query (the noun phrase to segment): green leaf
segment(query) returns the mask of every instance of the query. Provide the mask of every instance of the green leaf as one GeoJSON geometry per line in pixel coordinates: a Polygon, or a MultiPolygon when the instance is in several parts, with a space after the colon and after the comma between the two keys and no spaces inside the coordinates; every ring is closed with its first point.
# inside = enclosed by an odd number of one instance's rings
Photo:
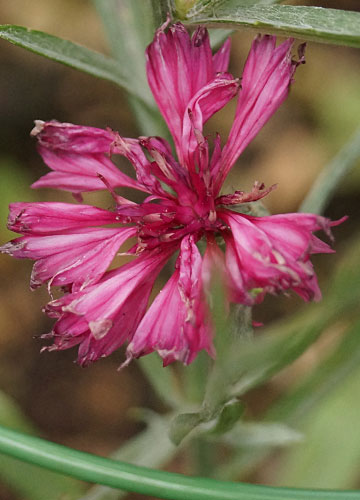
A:
{"type": "MultiPolygon", "coordinates": [[[[300,438],[299,426],[303,435],[307,436],[307,429],[301,424],[306,419],[311,419],[313,414],[322,403],[326,404],[327,399],[332,398],[334,393],[356,372],[360,363],[360,320],[345,332],[340,344],[335,346],[333,352],[315,368],[313,372],[303,380],[300,380],[297,386],[284,395],[266,412],[263,422],[255,425],[266,426],[274,421],[281,421],[280,425],[296,427],[293,442],[290,433],[288,444],[284,433],[284,445],[299,442],[300,438]],[[297,434],[299,439],[295,439],[297,434]]],[[[271,435],[268,440],[265,434],[262,438],[262,430],[256,431],[255,436],[264,440],[257,447],[255,441],[248,447],[242,441],[242,426],[248,424],[240,422],[232,431],[222,436],[221,440],[226,443],[234,449],[234,454],[229,462],[220,466],[217,472],[217,478],[228,479],[238,478],[240,474],[248,474],[276,447],[281,446],[281,433],[278,442],[271,440],[271,435]],[[240,427],[240,435],[237,437],[238,427],[240,427]]],[[[288,484],[292,484],[283,470],[282,475],[282,482],[285,476],[288,484]]],[[[327,457],[322,457],[321,462],[327,461],[327,457]]],[[[309,443],[307,437],[305,443],[309,443]]],[[[322,485],[328,487],[326,483],[322,485]]]]}
{"type": "Polygon", "coordinates": [[[320,214],[323,213],[327,205],[340,182],[360,160],[360,126],[349,141],[325,168],[321,172],[303,202],[299,210],[301,212],[308,212],[320,214]]]}
{"type": "Polygon", "coordinates": [[[143,93],[142,88],[129,72],[126,65],[120,66],[116,61],[101,54],[74,43],[43,32],[29,29],[25,27],[12,25],[0,25],[0,37],[14,44],[22,47],[28,50],[53,60],[100,78],[110,81],[122,87],[130,93],[151,105],[152,101],[143,93]]]}
{"type": "Polygon", "coordinates": [[[153,18],[151,6],[149,0],[123,0],[120,2],[117,0],[92,0],[105,28],[105,33],[110,45],[112,55],[122,69],[128,85],[136,85],[140,90],[140,97],[152,106],[155,106],[147,81],[145,69],[145,51],[146,47],[152,40],[156,26],[153,18]]]}
{"type": "Polygon", "coordinates": [[[245,408],[242,402],[236,400],[232,400],[225,403],[222,407],[218,407],[212,412],[204,407],[198,412],[180,414],[172,420],[169,433],[170,439],[174,444],[179,445],[184,438],[191,432],[196,429],[197,433],[210,433],[213,435],[219,435],[226,432],[234,426],[239,419],[243,415],[245,408]]]}
{"type": "Polygon", "coordinates": [[[209,27],[217,26],[230,29],[250,28],[265,32],[294,37],[321,42],[360,47],[360,13],[356,12],[316,7],[282,5],[264,5],[244,6],[237,0],[225,0],[217,8],[208,7],[199,12],[187,17],[187,22],[193,24],[204,24],[209,27]]]}
{"type": "Polygon", "coordinates": [[[209,378],[207,389],[203,405],[212,413],[215,413],[217,408],[224,405],[227,401],[235,397],[239,397],[251,389],[263,383],[299,357],[320,335],[325,321],[325,317],[310,313],[302,317],[299,315],[291,321],[281,323],[268,330],[262,337],[251,340],[239,340],[235,342],[229,342],[229,351],[226,357],[226,363],[215,364],[213,372],[209,378]]]}
{"type": "Polygon", "coordinates": [[[215,426],[211,431],[211,434],[216,435],[221,435],[230,431],[243,415],[245,410],[245,406],[243,402],[236,400],[232,400],[227,403],[224,407],[221,413],[215,426]]]}
{"type": "Polygon", "coordinates": [[[200,424],[207,423],[212,417],[203,412],[199,412],[189,413],[183,413],[177,416],[171,423],[169,434],[169,438],[175,445],[179,445],[184,438],[193,430],[199,426],[200,424]]]}
{"type": "MultiPolygon", "coordinates": [[[[204,13],[212,11],[215,17],[216,16],[217,10],[225,4],[225,5],[230,3],[229,0],[196,0],[191,3],[194,3],[193,7],[179,13],[179,8],[177,11],[178,14],[183,14],[182,19],[188,19],[192,17],[195,17],[204,13]]],[[[278,3],[281,3],[282,0],[236,0],[236,6],[247,7],[255,5],[270,5],[278,3]]]]}
{"type": "Polygon", "coordinates": [[[266,421],[268,422],[238,422],[236,426],[229,432],[223,435],[221,441],[232,447],[239,449],[247,449],[252,450],[255,448],[261,449],[265,447],[285,447],[303,441],[303,434],[282,423],[266,421]]]}

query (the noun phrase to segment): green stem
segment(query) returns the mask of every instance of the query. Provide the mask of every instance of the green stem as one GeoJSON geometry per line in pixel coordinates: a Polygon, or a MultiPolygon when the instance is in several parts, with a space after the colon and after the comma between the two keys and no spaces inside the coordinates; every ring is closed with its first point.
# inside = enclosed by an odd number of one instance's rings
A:
{"type": "Polygon", "coordinates": [[[189,477],[178,474],[149,469],[85,453],[2,427],[0,427],[0,452],[30,463],[64,474],[94,483],[102,484],[110,487],[171,500],[227,500],[309,500],[315,498],[319,500],[360,500],[360,491],[335,491],[280,488],[229,482],[223,482],[212,479],[189,477]]]}
{"type": "Polygon", "coordinates": [[[215,454],[217,450],[215,443],[205,440],[200,437],[195,439],[191,442],[193,451],[194,469],[197,474],[207,478],[212,476],[214,472],[215,458],[215,454]]]}

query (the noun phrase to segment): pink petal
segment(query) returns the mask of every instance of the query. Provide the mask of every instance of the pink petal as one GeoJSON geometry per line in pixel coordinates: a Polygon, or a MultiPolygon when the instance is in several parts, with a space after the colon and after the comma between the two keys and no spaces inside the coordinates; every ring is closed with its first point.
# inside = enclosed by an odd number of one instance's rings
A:
{"type": "Polygon", "coordinates": [[[83,228],[93,226],[99,226],[118,222],[118,218],[116,213],[105,210],[88,205],[79,205],[57,202],[35,202],[33,203],[21,202],[9,204],[8,228],[12,231],[24,234],[30,233],[43,234],[50,234],[60,232],[71,229],[83,228]]]}
{"type": "Polygon", "coordinates": [[[59,318],[52,333],[44,338],[54,338],[54,344],[47,350],[66,349],[80,343],[78,361],[81,365],[85,365],[111,353],[122,345],[126,340],[131,338],[145,312],[149,296],[154,282],[160,270],[176,247],[169,246],[162,251],[148,252],[118,269],[109,272],[96,284],[88,287],[81,291],[69,294],[48,304],[46,311],[50,316],[59,318]]]}
{"type": "Polygon", "coordinates": [[[0,250],[18,258],[29,258],[37,261],[34,266],[31,278],[31,289],[36,288],[46,281],[51,280],[50,284],[54,286],[62,286],[73,284],[75,288],[86,286],[99,280],[110,264],[121,245],[129,238],[136,234],[136,228],[116,228],[112,229],[94,228],[89,228],[76,231],[70,231],[65,234],[25,236],[14,240],[3,246],[0,250]]]}
{"type": "Polygon", "coordinates": [[[248,217],[255,225],[267,234],[276,239],[277,245],[284,252],[288,251],[295,255],[300,255],[306,251],[310,254],[317,253],[333,253],[334,251],[325,243],[320,240],[311,233],[322,229],[332,241],[333,238],[330,229],[346,220],[346,216],[337,221],[331,221],[324,217],[315,214],[299,213],[290,213],[261,217],[248,217]]]}
{"type": "Polygon", "coordinates": [[[177,23],[169,28],[166,34],[162,28],[157,32],[153,41],[147,49],[147,74],[150,87],[159,106],[170,128],[174,127],[173,111],[179,120],[179,127],[186,107],[192,96],[214,76],[212,65],[212,56],[207,31],[199,28],[191,40],[183,24],[177,23]],[[197,71],[193,70],[198,63],[197,71]]]}
{"type": "MultiPolygon", "coordinates": [[[[147,49],[147,74],[150,87],[162,114],[173,136],[180,162],[182,161],[185,152],[182,147],[183,125],[188,116],[188,109],[191,109],[190,102],[200,90],[214,80],[218,72],[226,66],[228,59],[229,43],[225,43],[223,47],[213,60],[207,30],[201,27],[198,28],[191,39],[184,26],[178,23],[169,28],[167,32],[162,27],[156,34],[154,40],[147,49]]],[[[211,115],[228,101],[234,94],[234,88],[224,93],[217,90],[209,102],[203,105],[203,121],[199,129],[202,130],[202,125],[211,115]],[[220,96],[220,103],[216,102],[220,96]]],[[[218,77],[222,81],[231,78],[223,75],[218,77]]],[[[211,89],[205,89],[204,93],[209,94],[211,89]]],[[[225,84],[234,87],[235,83],[225,84]]]]}
{"type": "Polygon", "coordinates": [[[89,154],[77,154],[60,151],[53,151],[39,145],[39,151],[44,161],[53,171],[41,177],[39,180],[32,184],[32,188],[53,188],[65,190],[76,193],[107,189],[100,176],[104,177],[111,187],[131,187],[137,189],[144,190],[137,182],[121,172],[112,162],[108,157],[101,153],[89,154]]]}
{"type": "Polygon", "coordinates": [[[239,84],[237,80],[232,79],[231,75],[224,74],[211,81],[197,92],[189,102],[183,118],[182,140],[181,145],[177,148],[180,161],[191,166],[191,158],[192,154],[199,145],[199,140],[197,135],[202,132],[204,123],[215,113],[225,106],[238,92],[239,84]]]}
{"type": "Polygon", "coordinates": [[[163,141],[156,137],[141,137],[141,144],[149,153],[154,160],[150,166],[150,171],[160,180],[164,182],[176,192],[189,191],[189,187],[190,183],[188,173],[179,163],[174,160],[171,151],[164,147],[163,141]]]}
{"type": "Polygon", "coordinates": [[[107,188],[100,176],[104,178],[111,188],[120,187],[130,187],[148,192],[148,187],[143,183],[144,179],[139,179],[139,168],[149,164],[140,147],[137,140],[123,138],[113,131],[74,125],[68,123],[48,122],[38,122],[31,134],[37,137],[39,145],[38,149],[45,163],[54,171],[44,176],[31,186],[35,188],[44,187],[53,187],[68,190],[74,193],[103,189],[107,188]],[[119,154],[127,157],[133,164],[138,175],[138,182],[132,179],[120,171],[113,163],[108,156],[112,154],[119,154]]]}
{"type": "MultiPolygon", "coordinates": [[[[287,40],[276,48],[276,37],[267,35],[262,37],[258,36],[254,41],[245,65],[241,83],[242,87],[239,97],[234,122],[226,145],[223,150],[222,169],[222,174],[218,182],[218,190],[229,171],[243,150],[257,134],[285,99],[297,65],[291,58],[292,39],[287,40]]],[[[303,54],[299,62],[303,62],[303,54]]]]}
{"type": "Polygon", "coordinates": [[[223,44],[220,48],[213,56],[213,70],[217,73],[224,72],[228,71],[229,62],[230,58],[231,40],[229,37],[223,44]]]}
{"type": "Polygon", "coordinates": [[[319,300],[321,296],[314,270],[309,259],[311,254],[321,251],[330,252],[329,247],[313,236],[312,232],[322,228],[329,228],[332,223],[323,217],[310,214],[291,214],[263,217],[254,217],[223,210],[221,216],[231,228],[233,241],[226,235],[228,260],[232,266],[231,273],[237,272],[233,261],[237,259],[239,272],[245,288],[250,292],[259,289],[260,295],[256,295],[256,301],[263,297],[264,292],[277,293],[288,289],[292,289],[306,300],[319,300]]]}
{"type": "Polygon", "coordinates": [[[90,153],[92,154],[110,152],[110,147],[116,137],[115,133],[109,130],[105,130],[93,127],[82,126],[74,125],[70,123],[61,123],[56,121],[44,122],[40,120],[36,120],[34,129],[31,131],[31,135],[37,138],[40,147],[56,151],[61,151],[69,153],[85,154],[90,153]]]}
{"type": "Polygon", "coordinates": [[[71,284],[73,291],[95,283],[101,278],[113,260],[123,243],[128,239],[136,235],[136,228],[120,228],[116,230],[110,230],[107,235],[105,233],[97,242],[95,239],[82,247],[78,247],[74,250],[68,250],[61,253],[56,253],[45,258],[38,260],[34,266],[31,278],[31,287],[34,288],[50,279],[51,286],[63,286],[71,284]]]}
{"type": "Polygon", "coordinates": [[[277,187],[275,184],[266,189],[264,184],[256,181],[251,191],[252,192],[236,191],[233,194],[220,196],[215,201],[215,205],[238,205],[255,201],[262,199],[264,197],[277,187]]]}
{"type": "Polygon", "coordinates": [[[206,321],[206,306],[202,291],[201,271],[202,267],[202,259],[192,236],[187,236],[182,240],[180,253],[177,263],[177,267],[173,275],[156,298],[137,329],[127,349],[128,362],[133,358],[155,351],[164,359],[164,366],[176,360],[187,364],[191,363],[201,349],[206,349],[209,353],[213,352],[210,327],[206,321]]]}

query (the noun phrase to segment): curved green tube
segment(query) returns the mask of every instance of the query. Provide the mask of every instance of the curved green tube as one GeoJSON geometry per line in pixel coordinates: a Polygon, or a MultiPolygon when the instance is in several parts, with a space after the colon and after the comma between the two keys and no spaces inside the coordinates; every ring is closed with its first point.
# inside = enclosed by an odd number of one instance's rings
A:
{"type": "Polygon", "coordinates": [[[137,466],[82,452],[35,437],[23,434],[0,426],[0,452],[30,463],[79,479],[108,486],[115,488],[171,500],[303,500],[309,500],[313,499],[324,500],[360,500],[360,491],[342,491],[312,490],[270,487],[243,483],[225,482],[210,479],[191,477],[137,466]]]}

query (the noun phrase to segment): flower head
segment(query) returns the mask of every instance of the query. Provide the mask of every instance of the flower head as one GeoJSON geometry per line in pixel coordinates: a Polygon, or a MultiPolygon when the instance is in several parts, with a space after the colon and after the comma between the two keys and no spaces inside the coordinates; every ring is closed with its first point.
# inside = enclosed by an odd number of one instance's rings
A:
{"type": "Polygon", "coordinates": [[[321,229],[330,235],[330,227],[339,223],[316,215],[299,213],[259,217],[235,211],[234,207],[260,200],[273,189],[256,182],[251,192],[236,191],[232,194],[219,194],[225,179],[241,153],[286,98],[296,68],[303,60],[303,46],[298,61],[291,59],[292,39],[277,46],[274,36],[258,36],[254,41],[245,65],[241,83],[228,72],[230,39],[213,55],[206,29],[198,27],[191,39],[184,26],[179,23],[169,27],[161,26],[147,50],[147,77],[154,97],[174,139],[176,158],[166,140],[156,137],[125,138],[113,131],[62,123],[37,121],[32,134],[38,141],[39,152],[51,171],[34,183],[32,187],[50,187],[69,191],[79,198],[83,192],[108,189],[116,202],[112,211],[81,204],[53,203],[14,203],[10,205],[9,228],[23,235],[1,247],[1,251],[19,258],[35,259],[31,282],[32,289],[42,284],[62,287],[65,295],[48,303],[44,312],[58,320],[52,331],[43,337],[52,339],[53,343],[44,349],[59,350],[79,345],[78,362],[83,365],[108,355],[127,341],[127,361],[156,350],[167,364],[178,360],[188,365],[203,348],[213,355],[212,334],[205,293],[214,270],[223,276],[229,302],[251,305],[261,302],[267,292],[274,294],[292,289],[305,300],[319,300],[321,295],[310,259],[311,253],[332,252],[328,245],[314,236],[313,232],[321,229]],[[212,152],[203,131],[205,122],[237,95],[238,99],[234,120],[226,143],[222,148],[219,135],[214,139],[212,152]],[[147,310],[149,297],[156,277],[169,259],[178,252],[173,274],[147,310]],[[135,259],[118,268],[108,269],[123,243],[130,239],[135,240],[128,253],[135,259]],[[115,193],[117,187],[131,187],[148,194],[143,203],[135,203],[115,193]],[[111,161],[116,154],[126,157],[135,169],[136,181],[123,173],[111,161]],[[200,239],[206,241],[207,247],[202,257],[197,245],[200,239]],[[225,251],[217,243],[223,239],[225,251]]]}

